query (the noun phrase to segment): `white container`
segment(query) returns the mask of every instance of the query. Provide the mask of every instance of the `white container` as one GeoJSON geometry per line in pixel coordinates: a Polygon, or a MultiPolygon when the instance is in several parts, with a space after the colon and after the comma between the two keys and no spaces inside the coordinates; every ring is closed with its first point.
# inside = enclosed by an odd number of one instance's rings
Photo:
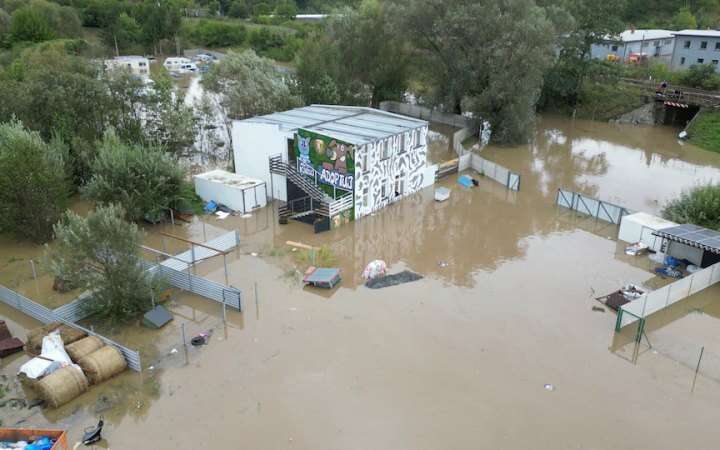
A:
{"type": "Polygon", "coordinates": [[[678,225],[676,223],[642,212],[632,214],[623,216],[621,220],[620,228],[618,234],[618,239],[631,244],[639,242],[644,243],[651,250],[656,252],[661,251],[662,239],[652,234],[653,232],[678,225]]]}
{"type": "Polygon", "coordinates": [[[219,204],[223,204],[233,210],[244,214],[265,206],[267,202],[267,187],[264,181],[251,178],[221,170],[215,170],[194,176],[195,190],[202,200],[206,202],[213,201],[219,204]]]}

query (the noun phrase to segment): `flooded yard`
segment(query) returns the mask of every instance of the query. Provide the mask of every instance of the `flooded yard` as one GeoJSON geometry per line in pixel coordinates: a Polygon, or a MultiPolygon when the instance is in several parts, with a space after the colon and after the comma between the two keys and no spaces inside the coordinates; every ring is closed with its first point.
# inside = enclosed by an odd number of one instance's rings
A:
{"type": "MultiPolygon", "coordinates": [[[[483,156],[522,174],[521,192],[514,193],[483,177],[478,188],[461,188],[454,175],[439,183],[452,190],[449,201],[434,202],[432,187],[349,225],[317,235],[303,223],[277,224],[277,212],[268,206],[248,217],[194,219],[193,223],[161,228],[171,234],[202,241],[235,229],[241,233],[240,249],[228,256],[229,282],[243,291],[244,313],[229,312],[225,328],[217,303],[180,293],[171,307],[178,315],[172,328],[153,333],[132,327],[119,331],[118,338],[155,352],[154,370],[139,375],[128,373],[56,410],[0,411],[6,425],[24,419],[23,426],[68,425],[73,443],[102,411],[108,423],[105,433],[109,448],[219,448],[302,449],[639,449],[714,449],[720,436],[717,426],[720,382],[709,373],[699,376],[691,394],[693,373],[681,359],[704,345],[709,355],[720,355],[720,310],[717,285],[677,305],[649,324],[656,348],[635,360],[627,357],[627,336],[614,336],[614,313],[593,311],[596,297],[627,283],[642,283],[654,278],[645,265],[625,255],[614,226],[577,217],[553,206],[557,188],[579,191],[636,210],[658,213],[664,202],[701,180],[720,180],[720,156],[678,143],[673,129],[622,126],[545,117],[528,146],[484,149],[483,156]],[[330,292],[301,287],[298,274],[305,270],[285,243],[289,240],[330,248],[343,275],[341,286],[330,292]],[[393,273],[407,268],[424,276],[423,280],[375,291],[363,287],[360,272],[373,259],[384,259],[393,273]],[[191,351],[187,366],[181,351],[171,355],[180,323],[195,324],[193,329],[216,328],[209,345],[191,351]],[[112,396],[116,401],[105,410],[102,396],[112,396]]],[[[199,265],[197,273],[224,283],[223,259],[215,258],[199,265]]],[[[0,312],[20,335],[35,324],[0,304],[0,312]]],[[[2,362],[2,373],[12,378],[23,356],[2,362]]],[[[149,230],[148,245],[162,249],[159,227],[149,230]]],[[[15,245],[2,246],[0,261],[12,257],[15,245]]]]}

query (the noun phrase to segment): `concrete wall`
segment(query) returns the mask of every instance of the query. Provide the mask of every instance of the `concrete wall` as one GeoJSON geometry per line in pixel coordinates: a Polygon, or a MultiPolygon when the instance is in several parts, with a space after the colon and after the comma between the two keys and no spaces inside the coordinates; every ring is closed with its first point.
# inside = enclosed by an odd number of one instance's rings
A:
{"type": "Polygon", "coordinates": [[[277,125],[234,120],[232,130],[235,167],[236,173],[264,181],[268,189],[268,194],[273,198],[287,202],[286,177],[277,175],[271,175],[269,169],[269,157],[281,154],[285,162],[288,158],[287,151],[287,136],[277,125]]]}
{"type": "Polygon", "coordinates": [[[674,51],[672,57],[671,68],[674,70],[688,69],[690,66],[698,64],[710,64],[714,66],[716,72],[720,72],[720,49],[716,49],[716,45],[720,44],[720,37],[681,36],[677,36],[674,51]],[[702,50],[701,46],[701,42],[707,42],[707,48],[702,50]],[[690,48],[685,48],[686,42],[689,42],[690,48]],[[698,62],[702,59],[702,63],[698,62]]]}

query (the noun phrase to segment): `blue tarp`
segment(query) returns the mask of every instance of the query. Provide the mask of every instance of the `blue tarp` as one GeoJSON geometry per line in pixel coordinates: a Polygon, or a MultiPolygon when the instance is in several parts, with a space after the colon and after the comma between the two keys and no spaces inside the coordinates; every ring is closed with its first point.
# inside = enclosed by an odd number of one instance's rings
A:
{"type": "Polygon", "coordinates": [[[470,187],[473,185],[472,180],[469,176],[465,175],[463,175],[458,178],[458,184],[460,184],[465,187],[470,187]]]}

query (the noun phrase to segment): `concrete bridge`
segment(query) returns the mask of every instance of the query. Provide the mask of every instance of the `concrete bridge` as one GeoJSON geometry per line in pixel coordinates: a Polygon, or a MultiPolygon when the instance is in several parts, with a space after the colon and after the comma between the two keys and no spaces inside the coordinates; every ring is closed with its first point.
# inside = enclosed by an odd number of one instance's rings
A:
{"type": "Polygon", "coordinates": [[[708,91],[700,89],[690,88],[684,86],[668,84],[666,88],[660,89],[660,83],[655,81],[639,80],[624,78],[620,82],[637,86],[643,89],[644,93],[647,97],[652,98],[657,102],[662,102],[667,106],[681,108],[710,108],[720,106],[720,92],[714,91],[708,91]]]}

